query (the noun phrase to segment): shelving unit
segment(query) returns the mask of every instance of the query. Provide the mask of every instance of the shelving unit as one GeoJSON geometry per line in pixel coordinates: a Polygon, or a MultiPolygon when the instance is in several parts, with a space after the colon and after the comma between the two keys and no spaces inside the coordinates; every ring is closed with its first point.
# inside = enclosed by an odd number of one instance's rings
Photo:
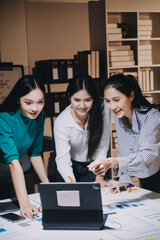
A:
{"type": "MultiPolygon", "coordinates": [[[[107,77],[117,73],[131,74],[135,76],[139,82],[144,95],[148,97],[148,100],[155,103],[159,103],[160,91],[160,82],[159,78],[160,74],[160,55],[156,53],[160,50],[160,30],[159,26],[160,18],[160,12],[150,11],[132,11],[128,10],[122,11],[112,11],[106,9],[106,32],[107,66],[107,77]],[[126,35],[122,35],[122,28],[121,33],[118,38],[117,30],[112,29],[117,28],[123,23],[124,23],[127,29],[126,35]],[[117,37],[113,35],[110,37],[111,27],[113,32],[117,33],[117,37]],[[124,55],[125,50],[126,51],[125,58],[124,55]],[[120,49],[123,53],[121,54],[120,49]]],[[[118,153],[118,144],[115,143],[116,139],[116,132],[113,118],[111,118],[111,156],[115,157],[118,153]]]]}
{"type": "MultiPolygon", "coordinates": [[[[137,11],[133,12],[129,11],[125,12],[106,11],[106,19],[107,51],[107,76],[109,77],[113,74],[117,73],[132,74],[137,78],[145,96],[149,94],[150,100],[153,98],[153,102],[158,102],[158,97],[156,96],[160,94],[160,83],[159,79],[160,73],[160,57],[157,53],[158,49],[160,49],[160,30],[159,26],[160,18],[160,12],[147,12],[137,11]],[[109,37],[110,27],[115,24],[116,24],[118,29],[118,23],[125,23],[128,29],[127,34],[124,38],[123,36],[119,38],[113,35],[113,38],[109,37]],[[126,53],[124,58],[128,59],[133,50],[133,59],[124,61],[118,60],[123,58],[125,51],[126,53]],[[130,63],[131,61],[131,66],[125,66],[130,63]],[[110,56],[115,56],[115,60],[110,56]],[[129,50],[126,50],[128,46],[129,50]],[[112,66],[115,64],[115,67],[112,66]]],[[[116,149],[113,145],[113,138],[111,133],[111,156],[116,156],[116,149]]],[[[112,133],[115,133],[114,124],[112,120],[111,129],[112,133]]]]}

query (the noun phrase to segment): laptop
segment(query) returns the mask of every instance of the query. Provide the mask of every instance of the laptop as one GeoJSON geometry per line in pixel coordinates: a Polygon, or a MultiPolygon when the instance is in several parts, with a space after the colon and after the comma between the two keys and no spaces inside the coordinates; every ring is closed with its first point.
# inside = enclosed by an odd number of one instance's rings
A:
{"type": "Polygon", "coordinates": [[[102,203],[101,196],[101,191],[99,183],[92,182],[74,183],[69,183],[56,182],[52,183],[39,183],[39,191],[41,200],[42,208],[42,221],[43,229],[48,230],[52,229],[61,230],[98,230],[102,229],[104,224],[102,203]]]}

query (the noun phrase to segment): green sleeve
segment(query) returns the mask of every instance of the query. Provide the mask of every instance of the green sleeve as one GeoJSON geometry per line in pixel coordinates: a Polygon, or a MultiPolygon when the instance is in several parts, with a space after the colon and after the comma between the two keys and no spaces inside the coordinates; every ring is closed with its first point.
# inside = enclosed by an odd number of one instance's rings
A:
{"type": "Polygon", "coordinates": [[[2,118],[0,118],[0,162],[8,164],[13,160],[17,159],[18,161],[19,159],[19,154],[16,146],[14,141],[13,140],[13,134],[6,121],[2,118]]]}

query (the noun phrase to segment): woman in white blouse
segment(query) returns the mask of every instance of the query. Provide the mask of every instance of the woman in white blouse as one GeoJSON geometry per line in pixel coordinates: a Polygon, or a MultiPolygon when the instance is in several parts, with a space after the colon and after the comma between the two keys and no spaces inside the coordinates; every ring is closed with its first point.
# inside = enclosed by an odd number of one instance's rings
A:
{"type": "Polygon", "coordinates": [[[128,181],[130,176],[135,176],[140,178],[141,184],[142,187],[160,193],[160,183],[159,185],[160,177],[160,106],[149,103],[143,95],[136,79],[131,75],[118,74],[109,78],[105,85],[104,93],[104,97],[107,107],[113,112],[118,138],[118,158],[110,158],[98,159],[89,165],[89,169],[98,175],[103,174],[111,167],[117,168],[118,175],[120,178],[121,182],[128,181]]]}
{"type": "Polygon", "coordinates": [[[58,171],[56,175],[56,181],[60,181],[71,182],[70,178],[78,182],[91,182],[95,181],[99,182],[102,186],[106,186],[111,185],[101,176],[95,177],[94,173],[89,171],[87,165],[92,161],[98,158],[103,158],[107,156],[109,146],[110,126],[110,115],[109,111],[105,106],[104,102],[99,98],[97,90],[93,83],[93,79],[87,75],[80,75],[82,76],[77,76],[70,80],[67,90],[69,98],[71,103],[57,118],[54,125],[54,134],[56,149],[56,162],[58,171]]]}

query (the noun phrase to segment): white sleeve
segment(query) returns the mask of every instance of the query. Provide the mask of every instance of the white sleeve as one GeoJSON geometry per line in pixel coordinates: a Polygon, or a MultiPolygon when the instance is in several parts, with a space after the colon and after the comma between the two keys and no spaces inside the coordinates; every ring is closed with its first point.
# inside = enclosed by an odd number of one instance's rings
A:
{"type": "Polygon", "coordinates": [[[57,168],[59,172],[63,178],[65,182],[70,182],[69,177],[68,179],[69,175],[74,181],[75,179],[75,175],[74,177],[73,171],[71,159],[70,152],[70,146],[69,142],[70,138],[69,130],[71,130],[65,128],[63,123],[57,119],[56,120],[54,126],[54,135],[56,151],[56,160],[57,168]]]}
{"type": "Polygon", "coordinates": [[[100,144],[96,153],[96,157],[95,159],[103,158],[107,157],[107,153],[109,148],[110,140],[110,112],[108,108],[107,109],[105,102],[104,105],[105,103],[104,108],[104,120],[103,131],[102,138],[100,142],[100,144]]]}

